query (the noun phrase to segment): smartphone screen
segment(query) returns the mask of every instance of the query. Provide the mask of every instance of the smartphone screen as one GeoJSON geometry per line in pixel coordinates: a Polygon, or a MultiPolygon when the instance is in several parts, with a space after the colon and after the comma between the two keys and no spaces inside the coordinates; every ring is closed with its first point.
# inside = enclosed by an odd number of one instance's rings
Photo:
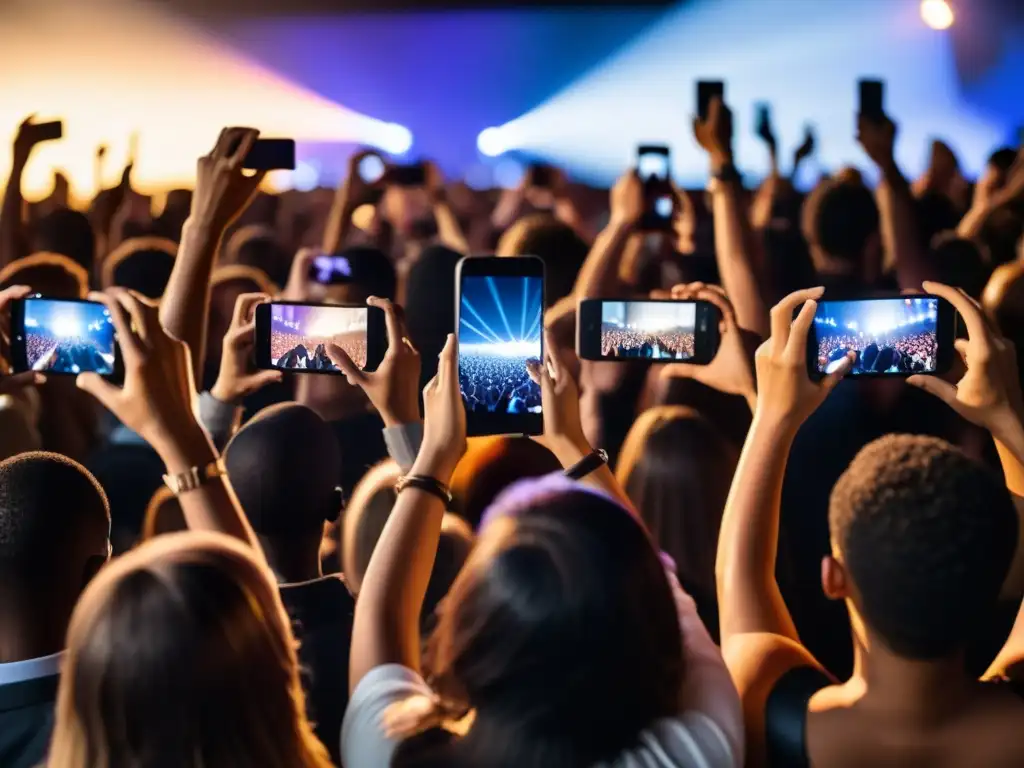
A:
{"type": "Polygon", "coordinates": [[[671,165],[669,148],[661,145],[640,145],[637,150],[637,172],[644,186],[645,204],[645,212],[640,223],[641,229],[645,231],[663,231],[671,229],[675,205],[674,194],[670,184],[671,165]]]}
{"type": "Polygon", "coordinates": [[[327,346],[330,342],[342,348],[359,368],[373,371],[382,359],[386,346],[386,334],[383,324],[383,313],[378,309],[365,306],[344,306],[279,302],[258,305],[256,312],[256,342],[258,367],[305,373],[343,374],[328,355],[327,346]]]}
{"type": "Polygon", "coordinates": [[[581,359],[610,361],[687,362],[704,365],[713,358],[718,346],[718,314],[713,305],[703,301],[591,299],[580,303],[577,326],[577,352],[581,359]]]}
{"type": "Polygon", "coordinates": [[[540,434],[543,428],[540,387],[529,378],[526,361],[543,359],[543,263],[535,257],[502,258],[478,257],[460,260],[458,272],[458,327],[460,387],[467,412],[467,424],[470,435],[508,434],[540,434]]]}
{"type": "Polygon", "coordinates": [[[341,256],[334,256],[322,255],[315,258],[310,269],[310,279],[320,284],[331,285],[348,283],[352,281],[352,267],[348,258],[341,256]]]}
{"type": "Polygon", "coordinates": [[[643,182],[656,182],[667,183],[670,173],[669,151],[667,147],[642,146],[638,148],[637,161],[637,172],[643,182]]]}
{"type": "Polygon", "coordinates": [[[106,376],[114,375],[118,361],[115,329],[107,307],[96,302],[39,298],[29,298],[12,303],[12,363],[16,371],[37,371],[53,374],[75,375],[86,372],[93,372],[106,376]]]}
{"type": "Polygon", "coordinates": [[[828,374],[839,368],[848,353],[853,352],[856,357],[850,376],[866,376],[931,374],[944,372],[950,365],[955,317],[950,305],[934,296],[908,296],[898,298],[819,302],[813,325],[809,355],[813,354],[813,369],[819,374],[828,374]]]}

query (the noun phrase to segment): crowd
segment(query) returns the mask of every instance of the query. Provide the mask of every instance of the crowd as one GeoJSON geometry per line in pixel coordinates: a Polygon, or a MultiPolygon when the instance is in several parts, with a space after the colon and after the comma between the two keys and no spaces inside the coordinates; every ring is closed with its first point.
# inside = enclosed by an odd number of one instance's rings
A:
{"type": "MultiPolygon", "coordinates": [[[[227,127],[198,164],[194,190],[173,190],[157,215],[132,187],[132,167],[79,211],[59,180],[50,199],[26,205],[20,181],[41,135],[31,118],[19,128],[0,214],[0,317],[29,292],[80,299],[94,288],[117,329],[125,380],[4,373],[0,388],[0,766],[18,768],[513,766],[584,768],[591,766],[1024,766],[1024,546],[1024,401],[1017,347],[1024,342],[1024,151],[996,147],[982,175],[967,179],[951,148],[936,140],[927,174],[908,181],[894,158],[895,118],[860,118],[857,137],[880,183],[871,189],[857,167],[835,168],[806,195],[794,189],[769,124],[760,130],[773,172],[749,191],[733,154],[731,113],[717,98],[692,130],[710,170],[707,190],[678,191],[674,231],[645,233],[643,182],[628,168],[609,193],[573,184],[557,169],[505,192],[477,193],[427,165],[423,187],[360,180],[356,154],[339,189],[269,194],[240,166],[258,132],[227,127]],[[826,377],[809,376],[807,347],[819,298],[925,291],[953,304],[968,331],[951,374],[859,382],[842,379],[869,355],[842,356],[826,377]],[[457,355],[454,266],[461,253],[535,254],[546,262],[544,361],[457,355]],[[578,361],[573,349],[577,301],[611,297],[708,301],[720,312],[720,348],[710,365],[578,361]],[[389,349],[376,371],[364,372],[331,340],[287,340],[274,351],[329,359],[345,376],[313,376],[253,368],[255,308],[268,300],[367,303],[385,313],[389,349]],[[543,437],[465,439],[469,410],[543,410],[543,437]],[[345,255],[359,280],[321,286],[309,268],[320,253],[345,255]]],[[[876,343],[877,355],[929,359],[928,340],[919,336],[876,343]]],[[[814,147],[810,136],[793,157],[798,166],[814,147]]]]}
{"type": "Polygon", "coordinates": [[[934,371],[938,352],[938,339],[935,331],[927,331],[923,333],[864,337],[842,334],[818,336],[818,365],[820,371],[826,371],[830,365],[839,361],[850,351],[856,355],[850,372],[877,372],[922,373],[934,371]]]}
{"type": "Polygon", "coordinates": [[[367,358],[367,345],[365,332],[355,332],[339,334],[329,338],[318,338],[272,330],[270,337],[270,358],[279,368],[295,368],[325,370],[339,370],[327,354],[327,344],[334,344],[344,349],[354,363],[360,368],[365,366],[367,358]]]}
{"type": "Polygon", "coordinates": [[[692,358],[694,354],[695,336],[694,332],[674,331],[668,329],[661,331],[645,331],[633,330],[604,323],[601,330],[602,356],[609,357],[643,358],[650,359],[676,359],[683,360],[692,358]]]}
{"type": "Polygon", "coordinates": [[[470,411],[496,413],[523,414],[536,411],[541,405],[540,389],[528,374],[527,359],[522,357],[505,357],[487,354],[460,356],[459,367],[460,389],[470,411]]]}
{"type": "Polygon", "coordinates": [[[113,368],[111,363],[103,359],[101,350],[95,340],[85,337],[63,337],[57,338],[45,333],[27,332],[25,336],[26,354],[28,367],[34,370],[67,373],[92,370],[107,371],[113,368]]]}

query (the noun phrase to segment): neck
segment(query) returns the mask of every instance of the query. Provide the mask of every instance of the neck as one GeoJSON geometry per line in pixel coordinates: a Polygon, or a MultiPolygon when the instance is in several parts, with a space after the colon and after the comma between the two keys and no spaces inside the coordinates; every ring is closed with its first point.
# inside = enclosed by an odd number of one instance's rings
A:
{"type": "Polygon", "coordinates": [[[898,656],[887,649],[875,637],[867,640],[870,650],[859,639],[855,638],[855,656],[853,677],[861,681],[864,687],[864,694],[860,701],[865,707],[887,717],[898,717],[926,724],[943,720],[952,712],[959,711],[976,690],[976,683],[967,672],[963,653],[934,660],[913,660],[898,656]]]}
{"type": "Polygon", "coordinates": [[[289,539],[262,536],[258,537],[271,568],[281,584],[299,583],[316,579],[322,577],[322,570],[319,554],[320,533],[314,535],[304,535],[289,539]]]}
{"type": "Polygon", "coordinates": [[[64,650],[66,633],[70,617],[70,609],[58,611],[52,603],[52,595],[43,600],[39,593],[30,594],[8,587],[0,587],[0,613],[3,617],[0,627],[0,663],[16,662],[50,655],[64,650]]]}

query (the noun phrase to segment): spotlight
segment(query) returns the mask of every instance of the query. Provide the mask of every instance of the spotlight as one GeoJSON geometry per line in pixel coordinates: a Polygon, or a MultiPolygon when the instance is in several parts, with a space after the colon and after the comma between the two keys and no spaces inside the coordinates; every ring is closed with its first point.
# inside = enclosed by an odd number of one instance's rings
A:
{"type": "Polygon", "coordinates": [[[954,23],[954,14],[952,8],[947,0],[922,0],[920,8],[922,20],[931,28],[937,30],[946,30],[954,23]]]}
{"type": "Polygon", "coordinates": [[[380,134],[374,143],[380,148],[391,154],[401,155],[409,151],[413,142],[413,137],[410,129],[395,123],[388,123],[381,126],[380,134]]]}
{"type": "Polygon", "coordinates": [[[479,134],[477,142],[479,151],[484,155],[490,157],[495,157],[505,152],[506,148],[501,129],[492,127],[484,130],[479,134]]]}

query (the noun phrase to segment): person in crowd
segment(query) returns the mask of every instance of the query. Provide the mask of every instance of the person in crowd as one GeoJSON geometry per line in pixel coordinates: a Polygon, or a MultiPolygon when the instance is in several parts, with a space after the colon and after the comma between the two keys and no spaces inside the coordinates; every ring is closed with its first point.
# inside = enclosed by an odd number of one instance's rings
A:
{"type": "Polygon", "coordinates": [[[505,231],[497,245],[496,255],[505,257],[531,255],[540,257],[545,262],[545,297],[546,309],[572,292],[576,277],[586,258],[589,247],[574,228],[550,214],[539,213],[521,218],[505,231]]]}
{"type": "Polygon", "coordinates": [[[102,264],[101,287],[107,288],[115,285],[130,289],[140,294],[157,300],[162,296],[173,269],[177,246],[174,242],[160,237],[149,236],[127,239],[107,255],[102,264]]]}
{"type": "Polygon", "coordinates": [[[809,378],[804,364],[808,332],[822,288],[809,289],[789,295],[772,312],[772,336],[757,353],[758,400],[754,423],[746,441],[723,518],[716,563],[723,653],[744,702],[750,760],[757,765],[1013,765],[1024,758],[1015,734],[1024,722],[1024,696],[1017,689],[1014,667],[1024,651],[1020,618],[987,675],[979,682],[966,672],[963,655],[973,628],[996,603],[1017,547],[1019,523],[1011,496],[1024,492],[1024,407],[1012,345],[991,331],[978,305],[964,293],[933,282],[923,288],[951,302],[965,320],[969,335],[966,375],[956,386],[934,377],[911,377],[908,382],[938,397],[965,418],[993,433],[1008,484],[940,439],[892,434],[863,448],[833,489],[829,512],[832,546],[821,567],[822,587],[831,599],[844,601],[851,617],[855,652],[853,676],[841,684],[803,647],[774,575],[783,476],[794,434],[849,370],[850,363],[816,383],[809,378]]]}

